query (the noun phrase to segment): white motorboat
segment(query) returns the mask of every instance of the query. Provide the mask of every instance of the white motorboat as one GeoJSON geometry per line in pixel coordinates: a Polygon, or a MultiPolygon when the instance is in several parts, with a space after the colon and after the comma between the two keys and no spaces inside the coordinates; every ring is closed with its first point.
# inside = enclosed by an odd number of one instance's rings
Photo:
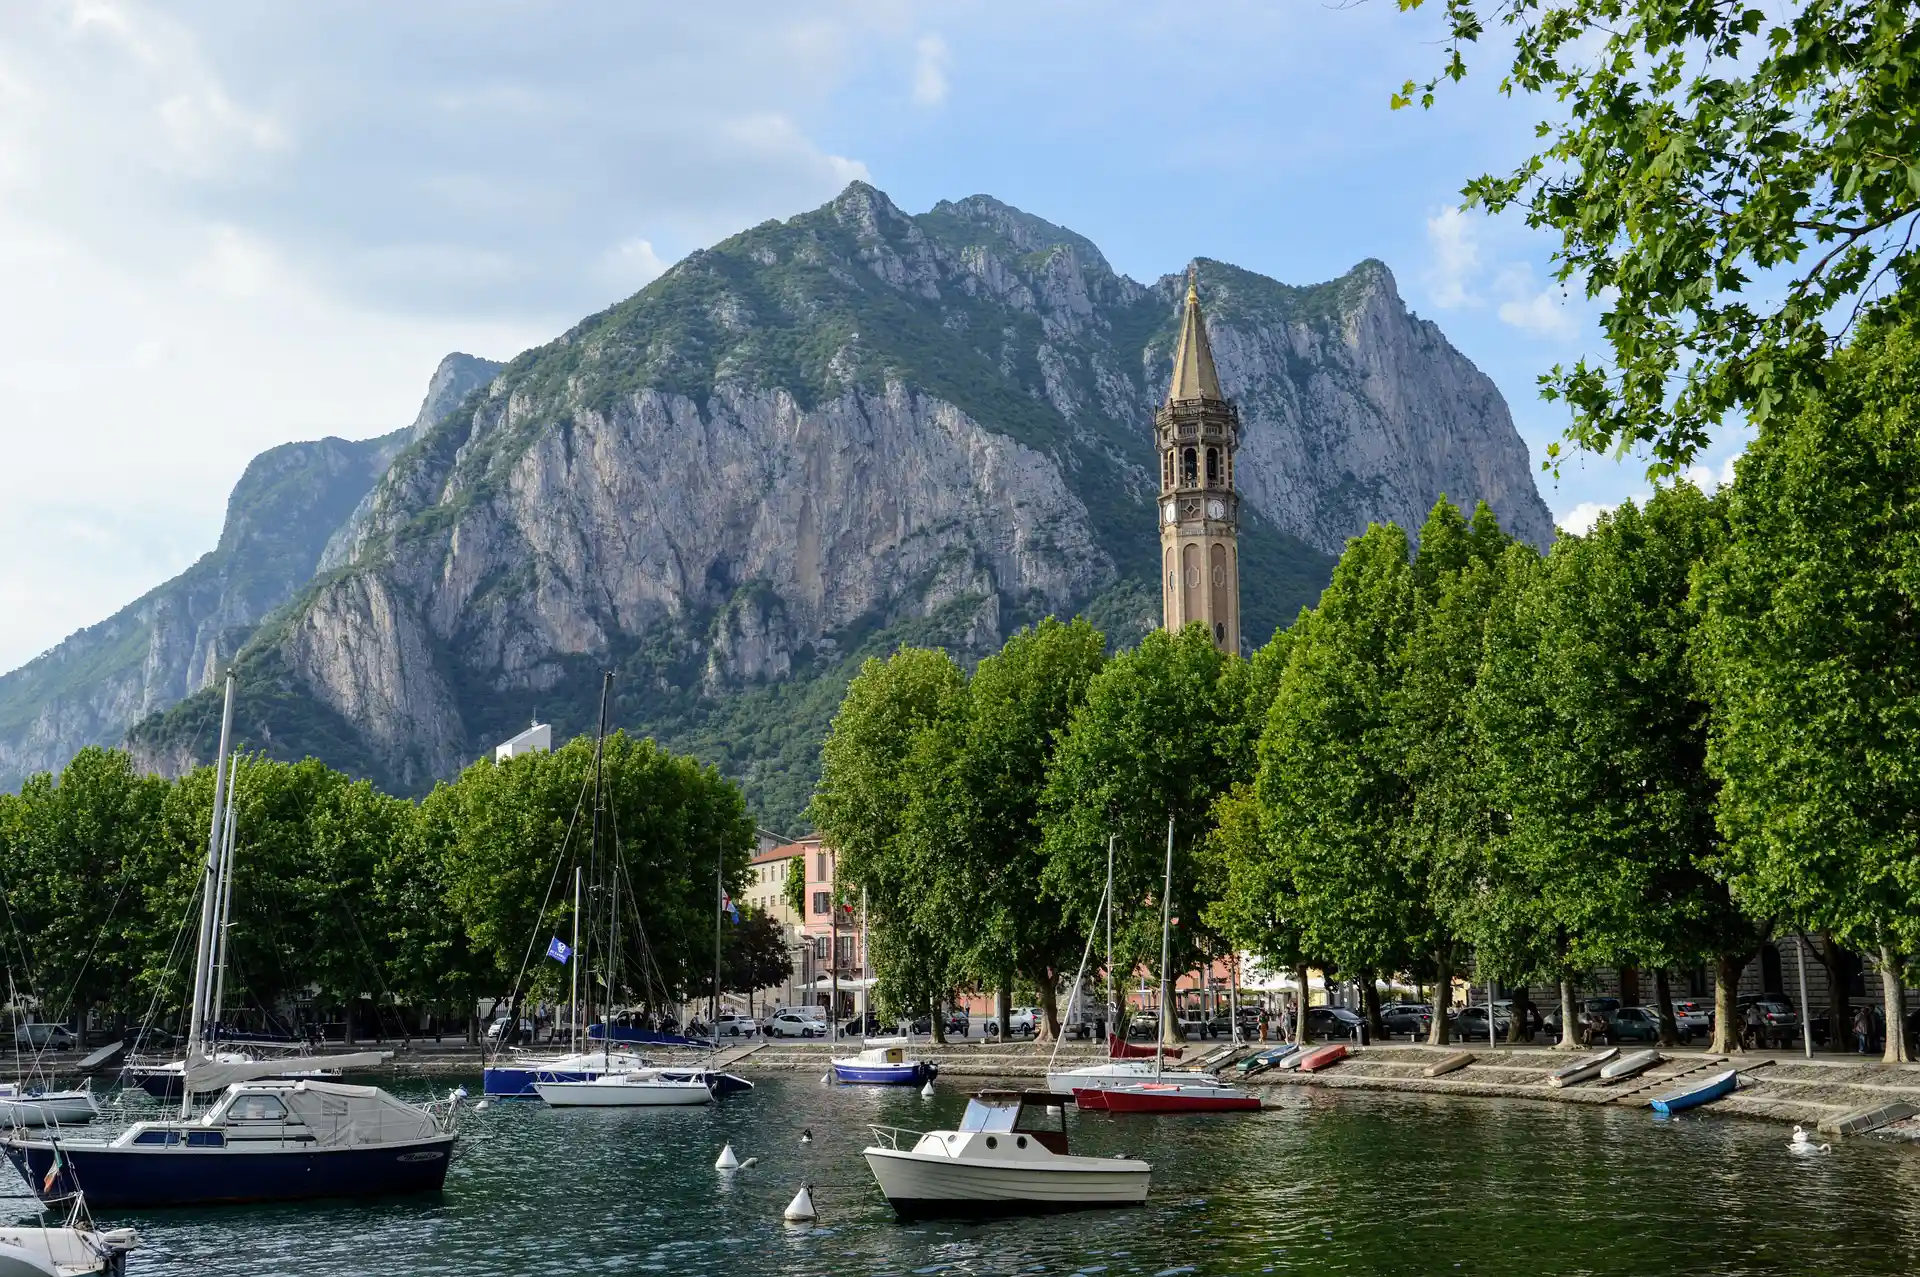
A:
{"type": "Polygon", "coordinates": [[[1074,1156],[1069,1151],[1063,1109],[1072,1097],[1050,1092],[988,1091],[972,1097],[958,1129],[922,1132],[910,1147],[900,1148],[902,1130],[874,1126],[877,1143],[863,1152],[884,1196],[900,1216],[912,1217],[988,1214],[1023,1214],[1143,1204],[1149,1190],[1151,1165],[1128,1158],[1074,1156]]]}
{"type": "Polygon", "coordinates": [[[17,1083],[0,1084],[0,1126],[21,1127],[63,1126],[88,1123],[99,1116],[99,1109],[89,1087],[69,1090],[39,1090],[17,1083]]]}
{"type": "Polygon", "coordinates": [[[657,1069],[645,1069],[632,1072],[604,1074],[582,1081],[536,1080],[534,1089],[546,1103],[555,1107],[638,1107],[685,1106],[711,1103],[713,1092],[702,1078],[691,1076],[669,1076],[657,1069]]]}
{"type": "Polygon", "coordinates": [[[137,1246],[137,1236],[131,1228],[102,1231],[76,1224],[67,1227],[13,1226],[0,1228],[0,1277],[117,1277],[125,1272],[125,1256],[137,1246]]]}

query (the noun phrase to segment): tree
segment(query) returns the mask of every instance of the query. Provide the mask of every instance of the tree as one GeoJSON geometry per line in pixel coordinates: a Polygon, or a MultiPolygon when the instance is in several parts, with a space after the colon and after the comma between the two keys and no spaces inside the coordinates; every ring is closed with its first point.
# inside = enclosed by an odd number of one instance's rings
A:
{"type": "Polygon", "coordinates": [[[1259,751],[1258,794],[1265,825],[1298,899],[1297,910],[1307,950],[1360,978],[1371,992],[1372,975],[1406,966],[1408,940],[1432,934],[1432,924],[1423,907],[1424,892],[1412,865],[1399,854],[1409,795],[1393,718],[1399,662],[1417,612],[1405,533],[1392,525],[1374,525],[1348,544],[1317,607],[1301,622],[1259,751]]]}
{"type": "MultiPolygon", "coordinates": [[[[1163,882],[1170,820],[1174,843],[1171,970],[1184,971],[1219,952],[1224,941],[1204,925],[1205,889],[1201,845],[1211,830],[1215,801],[1251,773],[1251,759],[1238,755],[1247,736],[1240,724],[1245,711],[1244,661],[1219,654],[1204,626],[1194,624],[1175,634],[1150,631],[1136,649],[1116,655],[1094,676],[1055,753],[1042,803],[1046,867],[1041,878],[1047,894],[1072,915],[1081,936],[1092,923],[1105,882],[1109,836],[1115,840],[1113,912],[1116,958],[1123,971],[1160,967],[1163,882]]],[[[1163,1031],[1175,1033],[1171,1007],[1163,1007],[1163,1031]]]]}
{"type": "Polygon", "coordinates": [[[721,986],[724,991],[748,993],[785,982],[793,974],[793,966],[783,927],[769,915],[757,910],[744,910],[737,925],[722,928],[721,963],[721,986]]]}
{"type": "Polygon", "coordinates": [[[1920,752],[1920,657],[1914,624],[1920,601],[1920,339],[1911,326],[1872,324],[1836,359],[1823,392],[1803,396],[1792,413],[1769,422],[1742,461],[1728,508],[1729,548],[1706,581],[1716,709],[1708,764],[1723,783],[1721,813],[1733,885],[1744,905],[1878,955],[1887,1021],[1887,1061],[1906,1059],[1901,972],[1905,961],[1920,949],[1920,804],[1911,781],[1920,752]]]}
{"type": "MultiPolygon", "coordinates": [[[[1682,469],[1730,412],[1763,426],[1785,402],[1820,387],[1834,348],[1865,309],[1876,307],[1890,319],[1912,319],[1920,308],[1920,246],[1913,243],[1920,192],[1911,164],[1920,136],[1912,104],[1920,63],[1913,10],[1904,0],[1812,0],[1780,10],[1689,0],[1446,0],[1450,44],[1441,76],[1457,80],[1466,74],[1465,50],[1496,24],[1514,31],[1512,66],[1500,85],[1552,100],[1560,116],[1539,125],[1543,146],[1504,177],[1482,175],[1465,186],[1467,201],[1495,212],[1519,205],[1530,225],[1559,232],[1558,278],[1607,303],[1602,319],[1612,366],[1581,362],[1541,377],[1544,392],[1572,408],[1571,440],[1592,450],[1650,448],[1655,474],[1682,469]]],[[[1433,103],[1438,78],[1418,88],[1410,81],[1392,104],[1433,103]]]]}
{"type": "Polygon", "coordinates": [[[1709,499],[1685,482],[1658,490],[1643,511],[1630,502],[1600,519],[1588,535],[1559,541],[1534,581],[1533,643],[1490,679],[1482,720],[1521,857],[1558,931],[1568,938],[1567,962],[1573,966],[1651,966],[1666,1037],[1673,1040],[1666,969],[1702,961],[1716,967],[1718,1051],[1737,1048],[1734,996],[1741,970],[1761,938],[1716,872],[1721,847],[1715,816],[1718,785],[1705,769],[1709,704],[1700,669],[1698,618],[1690,602],[1690,576],[1713,557],[1722,540],[1720,516],[1709,499]]]}
{"type": "Polygon", "coordinates": [[[1086,933],[1045,891],[1041,804],[1053,749],[1104,661],[1104,637],[1082,618],[1066,624],[1050,618],[1009,638],[999,653],[982,659],[969,682],[966,718],[948,782],[957,789],[951,867],[935,881],[947,915],[968,918],[964,963],[973,975],[1010,991],[1016,973],[1037,990],[1044,1038],[1058,1035],[1057,985],[1080,954],[1086,933]]]}
{"type": "Polygon", "coordinates": [[[807,815],[837,854],[836,882],[860,886],[867,892],[869,959],[878,980],[879,1004],[888,1012],[927,1010],[937,1039],[943,1041],[941,1003],[954,985],[960,929],[967,921],[942,909],[937,882],[951,867],[955,818],[950,774],[957,760],[966,712],[967,683],[958,666],[941,650],[902,648],[885,661],[870,658],[850,684],[823,747],[821,777],[807,815]]]}

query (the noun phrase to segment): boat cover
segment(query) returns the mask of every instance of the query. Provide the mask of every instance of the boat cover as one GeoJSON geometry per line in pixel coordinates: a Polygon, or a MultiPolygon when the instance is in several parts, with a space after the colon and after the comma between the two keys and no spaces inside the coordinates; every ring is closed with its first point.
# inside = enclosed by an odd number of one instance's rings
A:
{"type": "Polygon", "coordinates": [[[230,1112],[237,1118],[249,1096],[270,1093],[282,1101],[291,1115],[310,1129],[322,1146],[395,1144],[430,1138],[441,1132],[435,1117],[424,1109],[401,1100],[379,1088],[303,1079],[270,1087],[256,1085],[236,1089],[204,1119],[207,1124],[216,1124],[230,1112]]]}
{"type": "Polygon", "coordinates": [[[186,1069],[193,1090],[200,1095],[222,1090],[235,1083],[314,1071],[362,1069],[377,1067],[392,1057],[390,1051],[363,1052],[320,1056],[302,1055],[260,1060],[190,1057],[186,1069]]]}

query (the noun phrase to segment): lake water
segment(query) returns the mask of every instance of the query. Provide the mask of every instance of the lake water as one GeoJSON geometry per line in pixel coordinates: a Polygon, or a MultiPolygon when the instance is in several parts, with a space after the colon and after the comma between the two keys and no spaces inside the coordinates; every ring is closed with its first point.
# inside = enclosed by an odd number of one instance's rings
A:
{"type": "MultiPolygon", "coordinates": [[[[1644,1111],[1412,1095],[1279,1088],[1261,1115],[1186,1118],[1068,1115],[1076,1152],[1137,1154],[1154,1163],[1152,1196],[1144,1209],[973,1223],[895,1223],[859,1156],[869,1121],[918,1129],[953,1125],[965,1103],[959,1080],[928,1101],[909,1090],[829,1088],[813,1078],[779,1078],[709,1109],[564,1112],[518,1103],[471,1114],[442,1198],[112,1215],[101,1224],[136,1224],[148,1243],[130,1262],[129,1277],[452,1275],[483,1277],[578,1273],[773,1274],[1623,1274],[1909,1274],[1920,1272],[1920,1149],[1854,1140],[1825,1155],[1789,1153],[1785,1127],[1708,1114],[1663,1121],[1644,1111]],[[802,1181],[812,1181],[819,1222],[806,1230],[783,1225],[779,1214],[802,1181]],[[758,1166],[729,1175],[711,1165],[727,1142],[758,1166]]],[[[26,1194],[9,1168],[8,1192],[26,1194]]]]}

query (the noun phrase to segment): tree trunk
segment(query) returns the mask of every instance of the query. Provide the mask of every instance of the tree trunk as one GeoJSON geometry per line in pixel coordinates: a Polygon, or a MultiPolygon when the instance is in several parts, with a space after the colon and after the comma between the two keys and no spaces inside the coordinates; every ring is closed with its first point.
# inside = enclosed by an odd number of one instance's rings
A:
{"type": "Polygon", "coordinates": [[[1522,986],[1513,991],[1511,1018],[1506,1042],[1511,1045],[1523,1044],[1531,1039],[1528,1031],[1529,1013],[1531,1007],[1530,992],[1528,986],[1522,986]]]}
{"type": "MultiPolygon", "coordinates": [[[[354,1017],[355,1001],[350,998],[345,1005],[343,1036],[343,1045],[351,1047],[356,1044],[354,1017]]],[[[511,1023],[502,1032],[502,1043],[507,1041],[507,1033],[513,1027],[511,1023]]]]}
{"type": "Polygon", "coordinates": [[[995,1011],[999,1040],[1002,1044],[1011,1040],[1011,976],[1004,977],[995,991],[995,1011]]]}
{"type": "Polygon", "coordinates": [[[1904,994],[1898,958],[1889,946],[1882,944],[1879,950],[1879,960],[1883,990],[1885,1027],[1885,1045],[1882,1058],[1885,1064],[1905,1063],[1911,1057],[1907,1046],[1904,1007],[1904,994]]]}
{"type": "Polygon", "coordinates": [[[1715,961],[1715,1012],[1713,1038],[1707,1050],[1716,1053],[1731,1053],[1744,1050],[1740,1042],[1740,1025],[1735,1003],[1740,974],[1744,964],[1745,954],[1722,954],[1715,961]]]}
{"type": "Polygon", "coordinates": [[[1441,1002],[1443,993],[1450,995],[1451,989],[1450,976],[1452,961],[1452,950],[1450,945],[1443,944],[1436,947],[1433,954],[1436,970],[1436,979],[1431,1006],[1433,1011],[1428,1040],[1429,1045],[1444,1046],[1449,1044],[1451,1026],[1441,1002]]]}
{"type": "Polygon", "coordinates": [[[1564,977],[1558,982],[1562,1031],[1556,1049],[1572,1051],[1579,1048],[1579,1026],[1574,985],[1571,980],[1564,977]]]}
{"type": "MultiPolygon", "coordinates": [[[[1814,953],[1826,972],[1829,991],[1829,1051],[1852,1054],[1858,1045],[1853,1033],[1848,954],[1834,941],[1831,933],[1821,933],[1821,944],[1814,953]]],[[[1810,1008],[1801,1008],[1803,1015],[1809,1013],[1810,1008]]]]}
{"type": "Polygon", "coordinates": [[[1673,1014],[1669,977],[1667,968],[1663,965],[1656,968],[1653,974],[1655,1005],[1659,1026],[1659,1044],[1667,1048],[1679,1045],[1679,1037],[1673,1014]]]}
{"type": "Polygon", "coordinates": [[[1041,1017],[1036,1038],[1041,1041],[1056,1041],[1060,1035],[1060,1024],[1057,994],[1051,972],[1042,971],[1037,975],[1038,1001],[1041,1017]]]}
{"type": "Polygon", "coordinates": [[[1380,996],[1376,976],[1372,971],[1361,972],[1361,995],[1362,1013],[1366,1023],[1367,1033],[1370,1041],[1378,1041],[1384,1036],[1380,1015],[1380,996]]]}
{"type": "Polygon", "coordinates": [[[471,1048],[479,1045],[479,1022],[477,1016],[470,1013],[466,1017],[466,1045],[471,1048]]]}
{"type": "Polygon", "coordinates": [[[1298,994],[1295,1010],[1295,1026],[1294,1041],[1303,1046],[1307,1042],[1308,1028],[1308,968],[1304,963],[1295,967],[1294,971],[1298,994]]]}
{"type": "Polygon", "coordinates": [[[943,1045],[947,1044],[945,1017],[938,998],[930,1000],[929,1015],[930,1035],[933,1042],[938,1045],[943,1045]]]}

